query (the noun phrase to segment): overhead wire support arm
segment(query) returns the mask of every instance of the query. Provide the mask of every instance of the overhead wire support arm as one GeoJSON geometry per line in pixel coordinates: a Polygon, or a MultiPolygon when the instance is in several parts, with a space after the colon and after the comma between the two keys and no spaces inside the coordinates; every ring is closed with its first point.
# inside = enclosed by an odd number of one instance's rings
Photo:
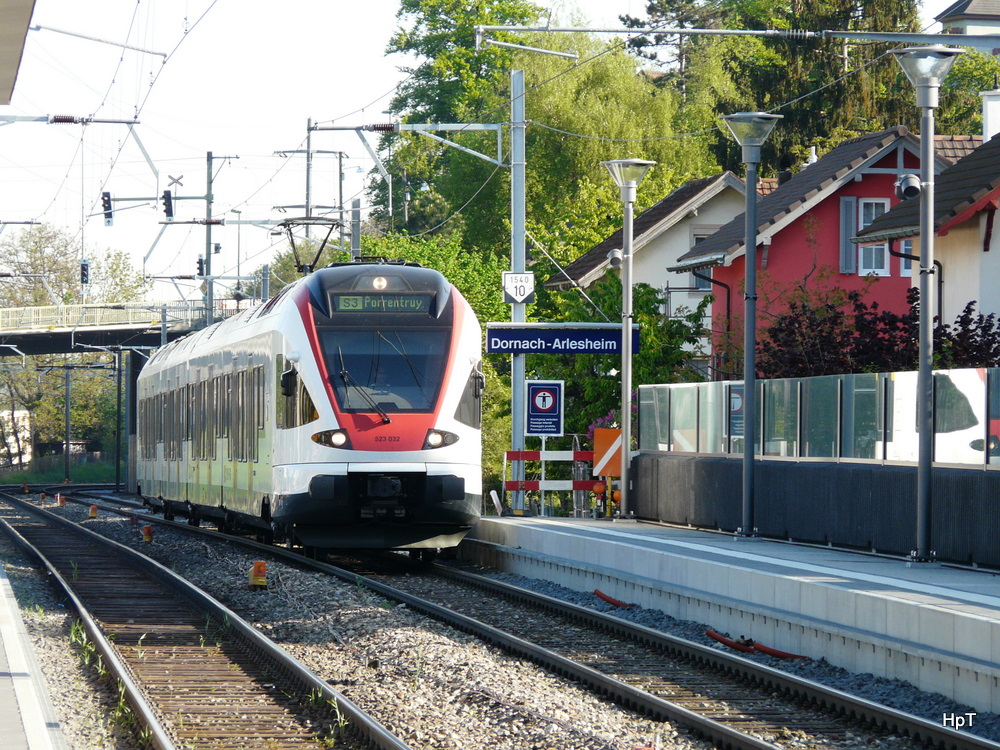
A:
{"type": "Polygon", "coordinates": [[[423,130],[414,130],[419,134],[436,141],[491,163],[503,167],[507,167],[511,165],[503,162],[500,156],[502,156],[502,147],[498,142],[498,158],[493,158],[444,138],[433,133],[423,130]]]}
{"type": "Polygon", "coordinates": [[[28,28],[33,31],[37,31],[44,30],[75,37],[116,47],[162,57],[165,61],[168,57],[167,53],[159,52],[121,43],[103,39],[78,33],[36,24],[28,28]]]}
{"type": "Polygon", "coordinates": [[[313,126],[312,130],[354,130],[358,135],[363,145],[384,179],[390,182],[390,177],[377,153],[371,146],[363,132],[415,132],[476,157],[505,168],[510,165],[503,162],[502,129],[504,124],[496,123],[395,123],[394,122],[356,126],[313,126]],[[495,131],[497,136],[497,157],[493,158],[442,137],[434,135],[431,131],[467,132],[472,131],[495,131]]]}
{"type": "Polygon", "coordinates": [[[572,52],[563,52],[516,44],[489,39],[486,39],[483,44],[486,46],[493,46],[526,51],[544,54],[571,59],[575,61],[579,59],[579,54],[572,52]]]}

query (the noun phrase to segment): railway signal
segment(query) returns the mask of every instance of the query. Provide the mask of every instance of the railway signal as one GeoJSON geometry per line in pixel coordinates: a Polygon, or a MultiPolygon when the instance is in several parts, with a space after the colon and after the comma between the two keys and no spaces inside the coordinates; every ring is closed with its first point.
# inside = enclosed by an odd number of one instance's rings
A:
{"type": "Polygon", "coordinates": [[[173,203],[173,199],[171,190],[167,189],[162,193],[163,207],[167,220],[172,221],[174,217],[173,203]]]}
{"type": "Polygon", "coordinates": [[[112,200],[110,192],[102,192],[102,208],[104,215],[104,225],[109,227],[113,225],[113,219],[112,200]]]}
{"type": "Polygon", "coordinates": [[[90,264],[88,260],[81,260],[80,273],[81,284],[85,285],[90,283],[90,264]]]}

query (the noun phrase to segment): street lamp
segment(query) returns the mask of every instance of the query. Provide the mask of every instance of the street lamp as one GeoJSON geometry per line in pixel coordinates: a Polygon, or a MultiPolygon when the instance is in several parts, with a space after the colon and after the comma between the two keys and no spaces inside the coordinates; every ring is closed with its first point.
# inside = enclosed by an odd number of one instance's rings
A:
{"type": "Polygon", "coordinates": [[[919,282],[920,308],[918,354],[917,415],[918,430],[917,517],[916,549],[912,553],[913,560],[928,561],[933,556],[930,548],[931,504],[931,469],[933,458],[933,312],[935,308],[932,298],[935,292],[930,275],[934,273],[934,132],[934,110],[939,104],[939,88],[956,58],[964,50],[938,45],[910,47],[892,51],[907,77],[916,90],[916,104],[922,109],[920,140],[921,183],[920,206],[920,273],[919,282]]]}
{"type": "Polygon", "coordinates": [[[742,489],[742,523],[740,534],[747,537],[755,536],[754,511],[754,473],[756,410],[755,354],[756,342],[756,293],[757,199],[757,167],[761,158],[761,148],[781,116],[763,112],[743,112],[722,117],[733,137],[742,146],[742,157],[746,170],[745,205],[745,270],[743,430],[744,444],[742,489]]]}
{"type": "Polygon", "coordinates": [[[637,188],[650,168],[655,165],[654,161],[635,159],[619,159],[602,162],[619,188],[624,208],[622,249],[619,253],[612,251],[609,256],[612,266],[620,265],[622,290],[621,400],[621,480],[620,511],[623,516],[629,511],[628,493],[630,464],[632,352],[632,281],[633,209],[637,188]]]}

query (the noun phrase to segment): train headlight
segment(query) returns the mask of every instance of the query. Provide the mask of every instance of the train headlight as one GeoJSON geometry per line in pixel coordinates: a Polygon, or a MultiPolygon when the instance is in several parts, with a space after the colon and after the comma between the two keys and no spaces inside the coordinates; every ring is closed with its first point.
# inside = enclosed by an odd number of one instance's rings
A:
{"type": "Polygon", "coordinates": [[[452,445],[458,441],[459,436],[450,432],[433,429],[429,430],[425,439],[424,449],[432,449],[444,446],[448,446],[452,445]]]}
{"type": "Polygon", "coordinates": [[[347,432],[341,429],[323,431],[312,435],[312,440],[316,443],[324,446],[333,448],[350,449],[350,441],[347,432]]]}

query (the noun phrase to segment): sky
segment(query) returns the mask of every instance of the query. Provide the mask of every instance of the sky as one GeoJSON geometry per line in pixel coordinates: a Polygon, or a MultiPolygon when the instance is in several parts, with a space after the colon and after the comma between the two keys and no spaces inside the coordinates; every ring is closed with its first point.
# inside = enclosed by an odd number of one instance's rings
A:
{"type": "MultiPolygon", "coordinates": [[[[308,120],[320,127],[352,127],[389,121],[385,112],[407,59],[383,54],[397,23],[398,1],[257,0],[36,0],[32,26],[42,27],[29,31],[11,105],[0,107],[0,116],[41,117],[60,114],[95,120],[88,125],[0,120],[0,225],[0,237],[23,228],[16,222],[43,221],[73,236],[83,258],[110,248],[127,252],[135,266],[153,278],[195,274],[198,256],[207,250],[204,224],[186,223],[205,219],[209,151],[213,178],[213,219],[225,219],[225,226],[213,226],[211,243],[222,246],[212,260],[213,275],[249,274],[289,245],[269,227],[238,222],[277,220],[305,215],[306,161],[305,152],[308,120]],[[157,198],[169,187],[174,195],[175,222],[168,226],[157,198]],[[105,227],[100,193],[113,194],[114,226],[105,227]],[[139,120],[132,130],[121,122],[139,120]]],[[[363,188],[374,164],[355,131],[314,130],[310,200],[317,215],[339,204],[338,177],[342,166],[344,205],[357,198],[366,206],[363,188]]],[[[647,0],[542,0],[540,4],[554,6],[560,24],[575,10],[594,27],[617,27],[620,14],[643,15],[647,0]]],[[[201,298],[196,282],[161,280],[154,286],[153,299],[201,298]]],[[[925,16],[942,11],[951,2],[935,0],[925,7],[925,16]]],[[[378,134],[367,134],[373,146],[378,134]]]]}

